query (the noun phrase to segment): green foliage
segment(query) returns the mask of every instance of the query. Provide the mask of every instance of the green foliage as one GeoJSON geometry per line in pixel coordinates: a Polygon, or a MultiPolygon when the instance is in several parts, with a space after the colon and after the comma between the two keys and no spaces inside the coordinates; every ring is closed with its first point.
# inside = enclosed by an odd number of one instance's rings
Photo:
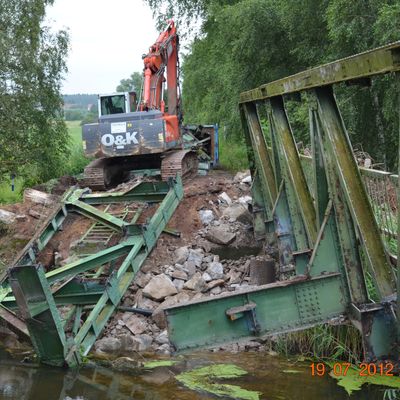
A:
{"type": "Polygon", "coordinates": [[[220,162],[220,166],[228,170],[233,171],[238,171],[248,169],[248,162],[246,148],[243,140],[234,138],[230,140],[225,139],[222,137],[219,142],[220,162]]]}
{"type": "MultiPolygon", "coordinates": [[[[331,372],[330,376],[338,381],[338,385],[343,387],[346,391],[349,396],[354,391],[360,390],[364,384],[370,384],[383,386],[400,389],[400,376],[387,376],[378,374],[365,376],[360,375],[360,369],[352,366],[348,369],[346,374],[340,375],[336,375],[331,372]]],[[[333,363],[329,363],[329,364],[333,369],[333,363]]]]}
{"type": "Polygon", "coordinates": [[[45,180],[58,173],[62,167],[68,152],[68,134],[62,115],[62,99],[60,93],[60,86],[62,75],[66,70],[65,60],[68,48],[68,35],[64,30],[54,34],[44,24],[46,6],[52,5],[54,0],[0,0],[0,24],[1,28],[0,47],[0,174],[15,172],[31,181],[45,180]]]}
{"type": "MultiPolygon", "coordinates": [[[[193,41],[183,63],[183,106],[186,123],[217,123],[228,132],[226,139],[239,138],[242,134],[237,104],[240,92],[305,69],[396,40],[400,39],[400,0],[374,0],[356,1],[334,0],[239,0],[146,0],[160,20],[170,16],[175,16],[180,24],[192,24],[198,18],[202,18],[201,32],[193,41]]],[[[364,149],[378,162],[383,162],[387,170],[393,170],[397,161],[398,128],[396,88],[391,77],[382,77],[374,80],[371,88],[355,87],[336,87],[336,93],[343,116],[353,143],[362,143],[364,149]]],[[[295,137],[305,145],[309,144],[307,106],[288,102],[287,106],[295,137]]]]}
{"type": "Polygon", "coordinates": [[[147,369],[152,369],[160,367],[164,367],[171,366],[175,365],[178,361],[170,360],[156,360],[152,361],[146,362],[142,366],[147,369]]]}
{"type": "Polygon", "coordinates": [[[132,73],[130,77],[126,79],[122,79],[116,89],[117,92],[126,92],[135,91],[139,97],[139,95],[142,87],[142,82],[143,78],[142,73],[136,71],[132,73]]]}
{"type": "Polygon", "coordinates": [[[84,110],[80,109],[66,109],[64,112],[64,117],[66,121],[81,121],[86,113],[85,112],[84,110]]]}
{"type": "Polygon", "coordinates": [[[5,204],[14,203],[20,201],[22,197],[24,186],[24,182],[23,178],[19,178],[15,179],[15,186],[14,191],[12,191],[11,184],[11,180],[8,176],[4,175],[0,181],[0,204],[5,204]]]}

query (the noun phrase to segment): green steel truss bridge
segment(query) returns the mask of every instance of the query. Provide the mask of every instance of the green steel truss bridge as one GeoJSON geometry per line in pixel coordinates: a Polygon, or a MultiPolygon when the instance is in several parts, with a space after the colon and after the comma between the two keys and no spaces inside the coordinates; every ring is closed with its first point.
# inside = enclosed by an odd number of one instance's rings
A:
{"type": "Polygon", "coordinates": [[[390,74],[395,85],[399,88],[400,54],[400,41],[392,44],[320,66],[261,86],[241,94],[239,104],[252,178],[254,235],[279,248],[279,266],[293,275],[288,279],[213,299],[170,308],[166,311],[171,341],[177,350],[185,350],[216,345],[248,338],[260,337],[304,329],[320,324],[331,322],[350,321],[361,332],[365,361],[399,360],[399,329],[400,305],[396,301],[400,275],[396,273],[398,256],[389,252],[384,243],[387,238],[397,239],[398,176],[375,170],[359,168],[334,94],[334,86],[343,83],[367,86],[377,75],[390,74]],[[293,97],[307,102],[309,110],[309,130],[312,146],[312,157],[299,155],[284,102],[293,97]],[[271,146],[267,145],[260,117],[261,108],[268,114],[268,129],[271,146]],[[377,299],[371,301],[367,286],[367,280],[372,283],[377,299]]]}
{"type": "MultiPolygon", "coordinates": [[[[399,88],[400,58],[400,41],[392,44],[308,70],[261,86],[241,94],[239,104],[252,178],[254,238],[278,249],[280,269],[290,273],[290,278],[254,288],[173,307],[166,310],[170,341],[177,351],[185,351],[201,347],[210,347],[247,338],[262,337],[304,329],[323,323],[349,321],[361,332],[365,361],[399,360],[399,330],[400,304],[396,301],[400,275],[396,273],[398,256],[390,252],[385,242],[398,239],[398,176],[376,170],[359,168],[334,93],[334,86],[343,83],[368,86],[377,75],[390,74],[394,84],[399,88]],[[309,158],[299,154],[289,122],[284,101],[294,96],[308,103],[312,154],[309,158]],[[268,147],[260,119],[260,109],[267,112],[270,143],[268,147]],[[370,298],[367,282],[374,287],[375,301],[370,298]]],[[[40,361],[53,366],[76,366],[89,351],[156,242],[183,196],[180,177],[168,183],[143,182],[123,193],[88,194],[78,189],[72,189],[65,194],[60,204],[2,278],[0,289],[0,317],[16,330],[30,338],[40,361]],[[37,256],[73,211],[93,220],[96,227],[92,233],[105,234],[105,241],[114,230],[122,237],[118,244],[48,272],[37,262],[37,256]],[[137,224],[137,215],[130,221],[101,210],[92,205],[122,202],[130,204],[136,201],[161,203],[154,215],[144,224],[137,224]],[[97,279],[104,266],[119,260],[118,265],[102,280],[97,279]],[[59,314],[62,305],[70,306],[67,315],[59,314]]]]}

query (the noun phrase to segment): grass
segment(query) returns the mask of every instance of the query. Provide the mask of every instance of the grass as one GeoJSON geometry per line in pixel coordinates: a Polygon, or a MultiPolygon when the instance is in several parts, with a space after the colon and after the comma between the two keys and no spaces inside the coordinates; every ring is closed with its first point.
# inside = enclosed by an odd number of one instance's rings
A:
{"type": "Polygon", "coordinates": [[[278,336],[276,340],[271,343],[272,349],[282,355],[288,356],[289,355],[300,354],[306,357],[319,360],[344,361],[355,364],[360,362],[362,357],[362,343],[360,335],[357,329],[351,325],[319,325],[309,329],[278,336]]]}
{"type": "Polygon", "coordinates": [[[247,169],[249,168],[248,163],[246,148],[245,144],[239,140],[230,140],[224,139],[221,135],[219,142],[220,164],[222,168],[235,172],[247,169]]]}

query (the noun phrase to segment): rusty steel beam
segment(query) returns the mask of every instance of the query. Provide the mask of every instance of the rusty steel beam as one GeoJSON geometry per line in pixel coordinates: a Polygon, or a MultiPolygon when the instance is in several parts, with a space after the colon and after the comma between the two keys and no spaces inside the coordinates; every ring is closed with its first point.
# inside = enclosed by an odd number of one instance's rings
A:
{"type": "Polygon", "coordinates": [[[368,78],[381,74],[400,71],[400,41],[342,59],[295,74],[258,87],[258,88],[241,93],[239,102],[244,103],[261,100],[281,95],[297,92],[322,86],[368,78]]]}

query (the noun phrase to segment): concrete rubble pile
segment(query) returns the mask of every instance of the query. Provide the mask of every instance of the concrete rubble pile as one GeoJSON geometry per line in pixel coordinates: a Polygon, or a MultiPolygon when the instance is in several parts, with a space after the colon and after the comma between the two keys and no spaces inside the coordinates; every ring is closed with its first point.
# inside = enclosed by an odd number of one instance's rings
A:
{"type": "MultiPolygon", "coordinates": [[[[232,199],[225,191],[218,195],[218,204],[206,204],[203,209],[198,211],[203,227],[194,233],[194,239],[190,245],[174,248],[172,260],[169,264],[155,266],[146,262],[135,278],[134,284],[125,295],[122,306],[151,311],[151,315],[146,316],[131,312],[119,312],[108,326],[102,337],[95,345],[96,353],[124,354],[130,352],[154,352],[162,354],[169,354],[173,351],[169,343],[164,309],[172,306],[248,288],[252,285],[258,285],[267,283],[275,278],[258,272],[266,269],[266,262],[274,270],[275,263],[268,255],[264,254],[260,244],[255,244],[252,229],[252,217],[246,206],[252,201],[248,194],[232,199]]],[[[251,182],[248,174],[238,173],[232,181],[233,185],[244,185],[247,193],[251,182]]],[[[258,342],[244,343],[225,347],[232,351],[257,348],[263,345],[258,342]]]]}

